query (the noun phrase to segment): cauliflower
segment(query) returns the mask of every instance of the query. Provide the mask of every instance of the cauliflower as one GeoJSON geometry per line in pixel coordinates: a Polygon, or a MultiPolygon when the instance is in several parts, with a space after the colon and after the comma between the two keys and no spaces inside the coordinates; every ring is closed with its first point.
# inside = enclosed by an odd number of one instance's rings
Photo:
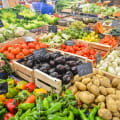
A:
{"type": "Polygon", "coordinates": [[[25,30],[25,29],[21,27],[17,27],[17,29],[15,31],[15,36],[18,37],[24,36],[27,32],[27,30],[25,30]]]}

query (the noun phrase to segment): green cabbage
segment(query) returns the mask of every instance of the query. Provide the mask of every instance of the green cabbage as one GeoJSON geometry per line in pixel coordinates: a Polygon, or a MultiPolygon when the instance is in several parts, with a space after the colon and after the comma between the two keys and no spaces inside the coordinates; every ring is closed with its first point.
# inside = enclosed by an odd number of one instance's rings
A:
{"type": "Polygon", "coordinates": [[[6,39],[13,38],[14,36],[14,34],[12,30],[6,29],[3,33],[3,34],[6,39]]]}

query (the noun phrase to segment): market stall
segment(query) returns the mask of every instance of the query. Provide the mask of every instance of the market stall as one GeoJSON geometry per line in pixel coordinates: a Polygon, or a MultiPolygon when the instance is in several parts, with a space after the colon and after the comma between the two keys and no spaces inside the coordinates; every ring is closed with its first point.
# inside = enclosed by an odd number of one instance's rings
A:
{"type": "Polygon", "coordinates": [[[19,5],[9,8],[4,8],[0,10],[0,120],[73,120],[120,120],[120,47],[120,8],[116,6],[111,6],[101,3],[88,3],[75,0],[74,2],[70,1],[62,0],[56,2],[57,13],[53,13],[51,6],[46,3],[35,1],[29,1],[29,5],[19,5]]]}

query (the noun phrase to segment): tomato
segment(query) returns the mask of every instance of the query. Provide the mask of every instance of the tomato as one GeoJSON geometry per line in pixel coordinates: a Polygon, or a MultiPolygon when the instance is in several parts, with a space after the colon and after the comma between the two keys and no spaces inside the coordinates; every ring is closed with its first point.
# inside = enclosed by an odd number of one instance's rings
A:
{"type": "Polygon", "coordinates": [[[15,55],[19,53],[20,52],[20,48],[13,48],[12,50],[11,48],[11,53],[15,55]]]}
{"type": "Polygon", "coordinates": [[[75,53],[74,49],[71,47],[69,50],[69,52],[74,53],[75,53]]]}
{"type": "Polygon", "coordinates": [[[40,45],[37,44],[35,47],[36,51],[38,49],[40,49],[40,45]]]}
{"type": "Polygon", "coordinates": [[[45,43],[41,43],[40,46],[40,48],[47,48],[48,47],[45,43]]]}
{"type": "Polygon", "coordinates": [[[26,44],[26,42],[24,41],[20,41],[19,44],[26,44]]]}
{"type": "Polygon", "coordinates": [[[34,49],[29,49],[30,54],[33,53],[34,49]]]}
{"type": "Polygon", "coordinates": [[[12,46],[8,48],[8,51],[11,52],[14,48],[12,46]]]}
{"type": "Polygon", "coordinates": [[[7,55],[7,59],[11,60],[15,58],[14,54],[10,53],[8,54],[7,55]]]}
{"type": "Polygon", "coordinates": [[[16,55],[17,60],[18,59],[20,59],[24,58],[24,55],[21,51],[20,53],[16,55]]]}
{"type": "Polygon", "coordinates": [[[5,54],[6,56],[10,53],[8,51],[4,51],[3,54],[5,54]]]}
{"type": "Polygon", "coordinates": [[[35,45],[32,43],[28,43],[29,48],[35,48],[35,45]]]}
{"type": "Polygon", "coordinates": [[[64,44],[60,46],[64,49],[66,48],[66,45],[64,44]]]}
{"type": "Polygon", "coordinates": [[[21,45],[22,44],[15,44],[14,47],[17,48],[22,48],[21,45]]]}
{"type": "Polygon", "coordinates": [[[26,45],[28,44],[21,44],[21,46],[24,50],[24,48],[26,49],[30,48],[26,45]]]}
{"type": "Polygon", "coordinates": [[[29,54],[30,53],[28,49],[23,49],[22,51],[25,56],[29,54]]]}
{"type": "Polygon", "coordinates": [[[90,49],[90,53],[91,55],[95,55],[96,54],[96,50],[94,49],[90,49]]]}

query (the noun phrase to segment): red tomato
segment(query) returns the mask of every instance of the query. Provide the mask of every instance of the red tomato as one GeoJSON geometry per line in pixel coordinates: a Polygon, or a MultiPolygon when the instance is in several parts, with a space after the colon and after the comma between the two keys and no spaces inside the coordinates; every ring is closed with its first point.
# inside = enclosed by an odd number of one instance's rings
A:
{"type": "Polygon", "coordinates": [[[21,51],[20,53],[16,55],[17,60],[18,59],[20,59],[24,58],[24,55],[21,51]]]}
{"type": "Polygon", "coordinates": [[[40,48],[47,48],[48,47],[45,43],[41,43],[40,46],[40,48]]]}
{"type": "Polygon", "coordinates": [[[14,54],[10,53],[8,54],[7,55],[7,59],[11,60],[15,58],[14,54]]]}
{"type": "Polygon", "coordinates": [[[11,53],[15,55],[19,53],[20,52],[20,48],[13,48],[12,50],[11,48],[11,53]]]}
{"type": "Polygon", "coordinates": [[[24,48],[26,49],[30,48],[26,45],[28,44],[21,44],[21,46],[24,50],[24,48]]]}
{"type": "Polygon", "coordinates": [[[32,43],[28,43],[29,48],[35,48],[35,45],[32,43]]]}
{"type": "Polygon", "coordinates": [[[23,49],[22,51],[25,56],[29,54],[30,53],[28,49],[23,49]]]}
{"type": "Polygon", "coordinates": [[[64,49],[66,48],[66,45],[64,44],[60,46],[64,49]]]}
{"type": "Polygon", "coordinates": [[[10,53],[8,51],[4,51],[3,54],[5,54],[6,56],[10,53]]]}
{"type": "Polygon", "coordinates": [[[33,53],[34,49],[29,49],[30,54],[33,53]]]}
{"type": "Polygon", "coordinates": [[[35,47],[36,51],[38,49],[40,49],[40,45],[37,44],[35,47]]]}

